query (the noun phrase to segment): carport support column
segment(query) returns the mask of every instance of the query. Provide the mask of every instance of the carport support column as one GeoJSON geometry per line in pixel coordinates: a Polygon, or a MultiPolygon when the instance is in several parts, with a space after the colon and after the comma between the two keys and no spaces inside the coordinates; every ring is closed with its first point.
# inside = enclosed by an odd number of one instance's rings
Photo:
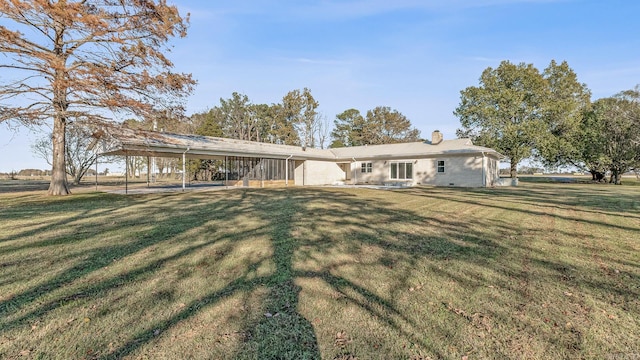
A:
{"type": "Polygon", "coordinates": [[[224,169],[225,167],[225,187],[228,189],[228,156],[225,156],[224,169]]]}
{"type": "Polygon", "coordinates": [[[129,193],[128,192],[128,181],[129,163],[129,159],[127,154],[125,154],[125,194],[129,193]]]}
{"type": "Polygon", "coordinates": [[[185,186],[186,180],[186,154],[190,149],[190,147],[186,147],[188,148],[183,152],[183,156],[182,161],[183,161],[182,172],[182,190],[185,191],[186,184],[185,186]]]}
{"type": "Polygon", "coordinates": [[[288,187],[288,179],[289,175],[288,164],[289,158],[290,160],[293,155],[290,155],[289,157],[285,159],[285,186],[288,187]]]}
{"type": "Polygon", "coordinates": [[[149,155],[148,157],[147,155],[147,186],[149,189],[150,185],[150,162],[151,164],[149,155]]]}
{"type": "Polygon", "coordinates": [[[96,192],[98,189],[98,161],[99,157],[100,156],[96,155],[95,168],[96,176],[95,174],[95,178],[96,192]]]}

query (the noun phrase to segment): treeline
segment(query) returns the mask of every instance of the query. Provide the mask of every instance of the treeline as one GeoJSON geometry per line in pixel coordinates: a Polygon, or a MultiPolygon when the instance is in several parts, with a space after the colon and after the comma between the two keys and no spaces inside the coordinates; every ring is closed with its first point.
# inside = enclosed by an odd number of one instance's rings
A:
{"type": "MultiPolygon", "coordinates": [[[[254,104],[247,95],[234,92],[229,99],[220,98],[219,104],[205,111],[186,116],[178,109],[166,112],[158,112],[155,116],[140,120],[128,120],[123,123],[128,127],[235,139],[314,148],[320,148],[392,143],[419,140],[420,133],[402,113],[389,107],[380,106],[366,112],[366,116],[362,116],[359,110],[349,109],[337,115],[332,126],[327,117],[318,111],[319,103],[313,96],[309,88],[291,90],[282,98],[281,102],[269,104],[254,104]]],[[[219,160],[189,161],[189,172],[194,180],[209,180],[219,174],[222,165],[219,160]]],[[[153,160],[159,176],[175,173],[182,166],[179,159],[158,159],[153,160]]],[[[128,167],[131,177],[143,172],[146,166],[146,159],[130,157],[128,167]]]]}
{"type": "Polygon", "coordinates": [[[531,64],[514,64],[504,60],[497,68],[488,68],[482,73],[478,86],[469,87],[461,91],[461,102],[454,112],[459,118],[462,126],[457,132],[459,137],[471,137],[475,144],[491,147],[508,157],[511,163],[510,177],[517,177],[516,170],[518,163],[527,158],[538,160],[548,167],[571,165],[591,173],[594,180],[602,179],[608,173],[610,182],[620,185],[622,174],[640,167],[640,87],[623,91],[611,97],[591,101],[591,93],[585,84],[579,82],[576,74],[565,61],[560,64],[553,61],[541,72],[531,64]]]}

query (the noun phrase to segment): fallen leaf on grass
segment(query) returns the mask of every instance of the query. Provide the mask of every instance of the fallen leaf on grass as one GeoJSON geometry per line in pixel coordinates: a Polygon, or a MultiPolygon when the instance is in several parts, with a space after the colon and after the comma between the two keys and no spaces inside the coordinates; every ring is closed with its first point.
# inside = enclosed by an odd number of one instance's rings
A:
{"type": "Polygon", "coordinates": [[[336,346],[343,347],[347,345],[349,343],[353,341],[350,339],[345,331],[341,331],[336,334],[334,345],[336,346]]]}

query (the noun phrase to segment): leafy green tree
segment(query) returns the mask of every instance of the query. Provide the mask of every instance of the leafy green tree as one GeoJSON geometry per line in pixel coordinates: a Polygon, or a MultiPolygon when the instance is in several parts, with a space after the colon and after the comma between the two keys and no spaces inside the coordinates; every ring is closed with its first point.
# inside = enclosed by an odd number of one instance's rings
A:
{"type": "Polygon", "coordinates": [[[576,150],[575,156],[571,156],[570,163],[579,168],[590,172],[594,181],[599,181],[603,179],[608,168],[610,161],[606,154],[605,150],[608,140],[606,134],[606,120],[600,116],[600,110],[596,111],[604,100],[599,100],[585,113],[580,124],[578,136],[572,138],[576,150]]]}
{"type": "Polygon", "coordinates": [[[220,105],[205,112],[193,114],[190,118],[196,133],[202,135],[246,140],[291,145],[298,144],[298,136],[293,125],[285,115],[282,104],[252,104],[246,96],[234,92],[229,100],[220,99],[220,105]]]}
{"type": "Polygon", "coordinates": [[[331,134],[333,141],[331,145],[332,148],[364,145],[364,131],[365,119],[357,109],[349,109],[337,115],[334,121],[334,128],[331,134]]]}
{"type": "Polygon", "coordinates": [[[611,98],[600,99],[595,102],[593,111],[596,121],[601,122],[602,131],[600,135],[603,139],[602,143],[601,154],[596,151],[591,155],[600,157],[606,160],[611,175],[610,183],[621,184],[622,180],[622,174],[640,165],[640,92],[636,89],[622,92],[611,98]]]}
{"type": "Polygon", "coordinates": [[[413,128],[409,119],[398,111],[389,107],[379,106],[371,110],[367,111],[366,117],[363,117],[357,109],[349,109],[336,116],[332,133],[333,142],[331,147],[355,146],[367,145],[398,143],[404,142],[419,141],[420,134],[419,130],[413,128]]]}
{"type": "Polygon", "coordinates": [[[309,88],[305,88],[301,91],[296,89],[286,94],[282,100],[282,115],[285,122],[293,124],[297,132],[301,146],[310,147],[315,147],[317,138],[318,124],[320,120],[317,110],[319,103],[313,97],[309,88]]]}
{"type": "Polygon", "coordinates": [[[192,115],[192,119],[196,127],[195,133],[199,135],[217,137],[223,137],[224,133],[222,128],[222,124],[224,120],[224,117],[221,112],[221,109],[216,107],[206,112],[192,115]]]}
{"type": "Polygon", "coordinates": [[[493,148],[510,158],[510,177],[517,178],[517,166],[520,161],[531,156],[536,141],[544,130],[544,118],[549,91],[546,80],[532,64],[513,64],[508,61],[504,61],[495,69],[490,67],[484,70],[480,78],[479,86],[473,86],[461,91],[461,102],[453,113],[459,117],[462,127],[458,132],[458,136],[470,136],[476,144],[493,148]]]}
{"type": "Polygon", "coordinates": [[[543,76],[546,81],[549,96],[544,109],[544,130],[535,141],[536,156],[545,166],[578,165],[574,159],[580,158],[579,154],[585,137],[584,131],[589,129],[582,129],[583,118],[588,112],[591,105],[591,93],[585,84],[579,82],[575,73],[565,61],[559,64],[552,60],[550,64],[543,72],[543,76]]]}
{"type": "Polygon", "coordinates": [[[298,133],[295,128],[294,124],[287,117],[283,105],[278,103],[270,105],[262,104],[257,106],[256,111],[263,125],[263,136],[264,142],[287,145],[298,145],[300,141],[298,133]]]}
{"type": "Polygon", "coordinates": [[[420,134],[419,130],[413,128],[409,119],[397,110],[391,110],[390,107],[379,106],[371,110],[367,111],[363,132],[363,140],[365,144],[386,144],[419,141],[420,134]]]}
{"type": "MultiPolygon", "coordinates": [[[[216,107],[204,113],[192,115],[192,119],[197,119],[196,129],[195,133],[199,135],[215,137],[223,137],[223,130],[221,125],[225,118],[222,113],[221,109],[216,107]]],[[[199,177],[203,180],[209,180],[217,173],[218,169],[222,164],[222,160],[205,159],[201,159],[197,161],[189,161],[188,165],[190,174],[191,173],[196,181],[199,177]]]]}

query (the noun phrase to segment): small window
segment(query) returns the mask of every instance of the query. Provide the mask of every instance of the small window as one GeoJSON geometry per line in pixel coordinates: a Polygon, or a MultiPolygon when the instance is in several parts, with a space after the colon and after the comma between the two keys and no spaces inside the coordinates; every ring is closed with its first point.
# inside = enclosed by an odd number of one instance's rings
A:
{"type": "Polygon", "coordinates": [[[437,162],[437,172],[440,173],[444,173],[445,171],[445,161],[440,160],[438,161],[437,162]]]}
{"type": "Polygon", "coordinates": [[[371,173],[372,171],[372,163],[370,162],[368,163],[361,163],[361,173],[371,173]]]}

